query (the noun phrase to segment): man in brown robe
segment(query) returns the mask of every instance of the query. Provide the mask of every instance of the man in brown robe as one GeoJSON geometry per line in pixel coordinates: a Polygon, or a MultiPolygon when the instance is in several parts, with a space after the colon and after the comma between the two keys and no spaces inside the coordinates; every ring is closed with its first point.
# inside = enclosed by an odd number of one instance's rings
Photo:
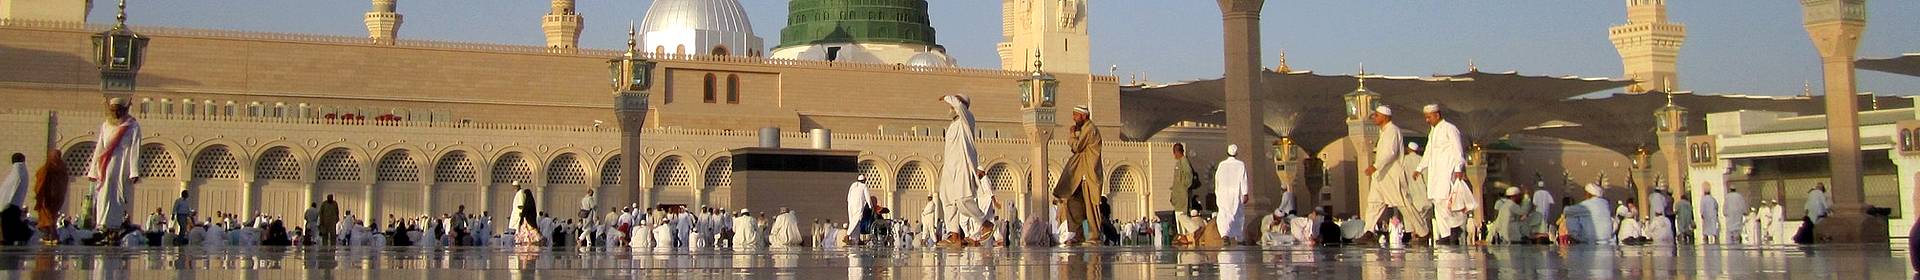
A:
{"type": "Polygon", "coordinates": [[[1081,238],[1084,244],[1100,244],[1100,236],[1096,234],[1089,234],[1087,229],[1099,229],[1102,222],[1106,221],[1095,208],[1101,194],[1105,177],[1101,175],[1103,168],[1101,161],[1102,139],[1097,127],[1090,123],[1090,110],[1085,106],[1077,106],[1074,110],[1072,132],[1072,155],[1065,164],[1052,191],[1053,198],[1064,202],[1065,206],[1061,208],[1067,215],[1068,219],[1060,222],[1067,223],[1067,228],[1081,238]]]}

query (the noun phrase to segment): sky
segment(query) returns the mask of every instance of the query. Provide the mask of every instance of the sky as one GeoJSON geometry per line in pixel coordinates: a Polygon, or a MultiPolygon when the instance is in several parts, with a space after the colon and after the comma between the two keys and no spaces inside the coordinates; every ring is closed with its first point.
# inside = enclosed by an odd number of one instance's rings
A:
{"type": "MultiPolygon", "coordinates": [[[[1354,73],[1363,62],[1369,73],[1416,76],[1463,73],[1471,60],[1484,72],[1513,71],[1531,75],[1621,77],[1621,63],[1606,34],[1610,26],[1625,23],[1624,0],[1379,0],[1367,1],[1293,0],[1268,1],[1262,14],[1262,65],[1275,66],[1283,49],[1292,69],[1331,73],[1354,73]]],[[[1799,1],[1789,0],[1669,0],[1670,20],[1687,26],[1689,34],[1679,57],[1680,89],[1706,93],[1776,95],[1799,95],[1805,81],[1820,89],[1818,56],[1801,24],[1799,1]]],[[[1122,80],[1139,73],[1155,83],[1218,78],[1223,68],[1221,21],[1216,3],[1202,0],[1091,0],[1088,22],[1093,42],[1092,69],[1099,73],[1115,65],[1122,80]]],[[[348,0],[298,1],[133,0],[129,4],[130,24],[270,32],[366,36],[362,15],[370,8],[370,1],[348,0]]],[[[398,11],[406,17],[399,38],[541,46],[544,42],[538,19],[548,11],[548,0],[400,0],[398,11]]],[[[1001,41],[999,0],[931,0],[929,10],[939,41],[964,67],[999,68],[995,44],[1001,41]]],[[[1863,58],[1886,58],[1920,50],[1920,0],[1874,0],[1869,2],[1869,23],[1858,53],[1863,58]]],[[[577,9],[586,21],[580,44],[586,48],[623,49],[626,23],[641,21],[651,0],[579,0],[577,9]]],[[[742,0],[757,33],[770,47],[779,42],[779,30],[786,23],[786,0],[742,0]]],[[[1858,89],[1883,94],[1920,95],[1920,78],[1864,70],[1858,72],[1858,89]]],[[[99,24],[113,21],[112,2],[99,0],[88,19],[99,24]]]]}

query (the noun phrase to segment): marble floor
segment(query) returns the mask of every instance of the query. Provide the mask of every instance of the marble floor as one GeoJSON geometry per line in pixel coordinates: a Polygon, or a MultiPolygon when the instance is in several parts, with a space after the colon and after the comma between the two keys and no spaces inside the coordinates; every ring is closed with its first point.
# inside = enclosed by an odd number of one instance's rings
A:
{"type": "Polygon", "coordinates": [[[0,247],[0,268],[8,279],[368,279],[619,279],[636,278],[757,279],[1351,279],[1905,279],[1913,276],[1908,243],[1902,239],[1893,244],[1806,246],[1682,246],[1678,247],[1516,246],[1418,248],[1413,249],[1343,248],[1277,248],[1161,249],[1146,247],[951,249],[762,250],[745,252],[722,250],[662,251],[598,250],[531,250],[504,248],[332,248],[173,248],[139,249],[84,247],[0,247]]]}

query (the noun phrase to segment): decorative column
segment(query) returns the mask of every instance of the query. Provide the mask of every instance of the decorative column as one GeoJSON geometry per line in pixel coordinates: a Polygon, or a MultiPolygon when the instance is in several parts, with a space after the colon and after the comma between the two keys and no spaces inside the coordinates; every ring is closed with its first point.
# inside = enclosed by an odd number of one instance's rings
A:
{"type": "Polygon", "coordinates": [[[652,203],[651,193],[641,188],[643,154],[642,135],[649,110],[649,92],[652,81],[651,75],[655,63],[649,60],[639,58],[635,31],[630,22],[627,43],[627,52],[622,56],[609,60],[616,115],[620,124],[621,136],[621,152],[620,181],[621,187],[629,191],[629,195],[644,194],[637,201],[652,203]]]}
{"type": "Polygon", "coordinates": [[[1028,138],[1030,155],[1029,162],[1027,196],[1022,215],[1026,218],[1022,234],[1028,246],[1051,246],[1050,232],[1053,227],[1049,223],[1049,202],[1051,198],[1051,182],[1048,177],[1049,172],[1047,148],[1052,139],[1056,124],[1056,114],[1055,99],[1057,93],[1058,83],[1053,76],[1040,70],[1043,65],[1036,56],[1033,70],[1028,78],[1021,80],[1021,113],[1023,130],[1028,138]]]}
{"type": "MultiPolygon", "coordinates": [[[[1227,142],[1244,148],[1246,152],[1238,155],[1238,159],[1247,164],[1250,201],[1247,209],[1271,209],[1277,202],[1278,195],[1277,178],[1268,174],[1277,169],[1267,149],[1267,130],[1263,124],[1262,97],[1256,93],[1261,88],[1260,43],[1260,16],[1265,0],[1216,0],[1222,14],[1223,25],[1225,69],[1224,74],[1225,110],[1227,114],[1227,142]]],[[[1240,211],[1249,215],[1258,215],[1264,211],[1240,211]]],[[[1250,231],[1259,227],[1245,227],[1250,231]]]]}
{"type": "Polygon", "coordinates": [[[1867,23],[1865,0],[1802,0],[1804,15],[1804,25],[1821,56],[1825,94],[1824,102],[1827,115],[1827,131],[1831,174],[1830,191],[1834,202],[1833,213],[1817,227],[1816,240],[1841,243],[1888,242],[1887,220],[1868,217],[1865,212],[1870,206],[1865,202],[1861,171],[1862,163],[1856,95],[1854,59],[1859,42],[1867,23]]]}
{"type": "MultiPolygon", "coordinates": [[[[1343,96],[1345,102],[1346,120],[1349,144],[1353,146],[1356,165],[1356,184],[1360,203],[1358,208],[1363,211],[1367,209],[1364,204],[1369,200],[1372,177],[1366,174],[1365,170],[1373,165],[1374,152],[1380,131],[1380,127],[1372,123],[1370,116],[1374,113],[1374,108],[1380,106],[1380,95],[1367,89],[1364,84],[1365,78],[1364,67],[1360,73],[1356,75],[1359,83],[1356,90],[1343,96]]],[[[1384,169],[1376,172],[1387,172],[1384,169]]],[[[1371,216],[1363,212],[1363,216],[1371,216]]]]}
{"type": "MultiPolygon", "coordinates": [[[[1667,92],[1667,104],[1655,112],[1657,144],[1664,163],[1664,180],[1656,182],[1667,187],[1669,193],[1688,193],[1688,167],[1690,163],[1686,147],[1688,131],[1686,124],[1688,117],[1687,109],[1673,103],[1674,93],[1667,92]]],[[[1678,197],[1669,197],[1674,200],[1678,197]]]]}
{"type": "Polygon", "coordinates": [[[1648,215],[1648,209],[1647,196],[1649,192],[1657,182],[1657,173],[1653,165],[1652,153],[1644,147],[1639,147],[1634,153],[1629,156],[1630,163],[1628,176],[1628,183],[1632,188],[1632,198],[1636,203],[1636,212],[1641,218],[1648,215]]]}

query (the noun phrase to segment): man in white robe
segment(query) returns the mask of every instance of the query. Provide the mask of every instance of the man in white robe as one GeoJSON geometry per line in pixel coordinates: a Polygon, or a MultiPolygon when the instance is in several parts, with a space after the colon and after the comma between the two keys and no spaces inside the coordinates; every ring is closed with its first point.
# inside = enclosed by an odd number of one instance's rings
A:
{"type": "Polygon", "coordinates": [[[975,147],[975,120],[969,109],[970,101],[967,97],[959,95],[946,95],[940,99],[950,107],[954,118],[945,132],[945,147],[943,151],[943,163],[938,186],[940,193],[942,207],[947,210],[945,227],[949,234],[977,227],[984,214],[975,198],[977,180],[973,171],[978,169],[978,157],[975,147]]]}
{"type": "Polygon", "coordinates": [[[866,183],[867,179],[865,175],[859,175],[853,183],[849,187],[844,201],[847,209],[849,240],[854,242],[858,242],[858,234],[853,234],[859,231],[866,213],[870,211],[869,198],[870,196],[869,187],[866,183]]]}
{"type": "Polygon", "coordinates": [[[1747,219],[1746,214],[1751,210],[1745,196],[1729,185],[1728,192],[1724,196],[1724,207],[1721,208],[1726,223],[1726,229],[1722,234],[1720,238],[1723,242],[1727,242],[1733,244],[1738,244],[1742,243],[1744,232],[1746,228],[1747,219]]]}
{"type": "Polygon", "coordinates": [[[747,209],[741,209],[739,213],[732,219],[732,224],[735,231],[732,242],[735,249],[751,249],[756,248],[759,242],[757,229],[755,225],[756,223],[753,217],[747,209]]]}
{"type": "Polygon", "coordinates": [[[1454,237],[1453,233],[1466,223],[1470,212],[1477,209],[1480,204],[1468,189],[1464,169],[1466,163],[1464,142],[1460,130],[1453,124],[1443,119],[1439,105],[1427,105],[1423,109],[1427,123],[1432,126],[1427,139],[1427,149],[1422,162],[1416,169],[1413,178],[1427,180],[1427,194],[1433,202],[1436,236],[1445,239],[1454,237]]]}
{"type": "Polygon", "coordinates": [[[1535,236],[1550,236],[1548,226],[1550,217],[1549,214],[1552,206],[1557,203],[1554,199],[1552,194],[1547,190],[1543,182],[1536,182],[1535,190],[1531,196],[1532,212],[1529,216],[1528,222],[1530,226],[1527,230],[1535,236]]]}
{"type": "Polygon", "coordinates": [[[1701,200],[1697,209],[1700,225],[1700,229],[1697,233],[1703,244],[1720,243],[1721,231],[1720,226],[1721,214],[1721,208],[1714,195],[1710,184],[1703,183],[1701,200]]]}
{"type": "Polygon", "coordinates": [[[920,215],[920,238],[923,243],[931,244],[941,239],[940,231],[941,217],[943,217],[940,204],[935,195],[929,195],[920,215]]]}
{"type": "Polygon", "coordinates": [[[772,248],[785,248],[800,245],[806,241],[806,236],[800,232],[796,215],[791,211],[786,209],[782,209],[781,214],[775,217],[773,224],[770,229],[770,239],[772,248]]]}
{"type": "Polygon", "coordinates": [[[122,222],[126,219],[130,187],[140,181],[141,175],[139,169],[139,149],[142,139],[142,129],[139,123],[128,111],[129,101],[124,98],[111,98],[107,105],[108,118],[100,125],[96,136],[95,147],[88,161],[86,176],[93,188],[90,192],[90,211],[87,222],[108,234],[114,234],[118,232],[122,222]]]}
{"type": "MultiPolygon", "coordinates": [[[[975,199],[983,213],[981,220],[986,221],[997,221],[998,207],[998,200],[995,194],[993,185],[985,170],[976,170],[976,186],[975,199]]],[[[998,232],[1004,232],[1004,230],[995,230],[998,232]]]]}
{"type": "Polygon", "coordinates": [[[1215,220],[1219,231],[1226,244],[1234,244],[1245,241],[1242,237],[1238,213],[1247,201],[1249,193],[1248,177],[1244,163],[1236,158],[1239,148],[1235,145],[1229,145],[1226,158],[1217,165],[1215,177],[1215,188],[1216,202],[1220,210],[1215,213],[1215,220]]]}
{"type": "Polygon", "coordinates": [[[1372,232],[1379,231],[1380,219],[1388,208],[1406,209],[1406,200],[1403,190],[1406,186],[1405,173],[1398,169],[1404,141],[1400,128],[1392,122],[1392,110],[1385,105],[1375,108],[1371,118],[1375,125],[1379,126],[1379,135],[1374,146],[1372,166],[1367,167],[1365,174],[1372,182],[1365,206],[1362,213],[1365,231],[1372,232]]]}
{"type": "Polygon", "coordinates": [[[1808,192],[1804,208],[1806,212],[1807,220],[1816,224],[1831,212],[1831,208],[1833,204],[1831,198],[1826,191],[1825,183],[1816,183],[1816,186],[1808,192]]]}
{"type": "Polygon", "coordinates": [[[675,241],[676,230],[672,226],[672,222],[664,217],[655,222],[651,228],[652,244],[649,246],[657,250],[671,250],[677,248],[675,241]]]}
{"type": "Polygon", "coordinates": [[[1424,162],[1424,157],[1419,153],[1421,146],[1417,143],[1407,143],[1405,152],[1401,159],[1397,161],[1401,165],[1397,168],[1407,179],[1404,190],[1408,208],[1404,208],[1400,211],[1403,215],[1400,219],[1408,233],[1419,239],[1431,238],[1432,202],[1427,193],[1426,182],[1421,179],[1411,177],[1417,167],[1424,162]]]}

